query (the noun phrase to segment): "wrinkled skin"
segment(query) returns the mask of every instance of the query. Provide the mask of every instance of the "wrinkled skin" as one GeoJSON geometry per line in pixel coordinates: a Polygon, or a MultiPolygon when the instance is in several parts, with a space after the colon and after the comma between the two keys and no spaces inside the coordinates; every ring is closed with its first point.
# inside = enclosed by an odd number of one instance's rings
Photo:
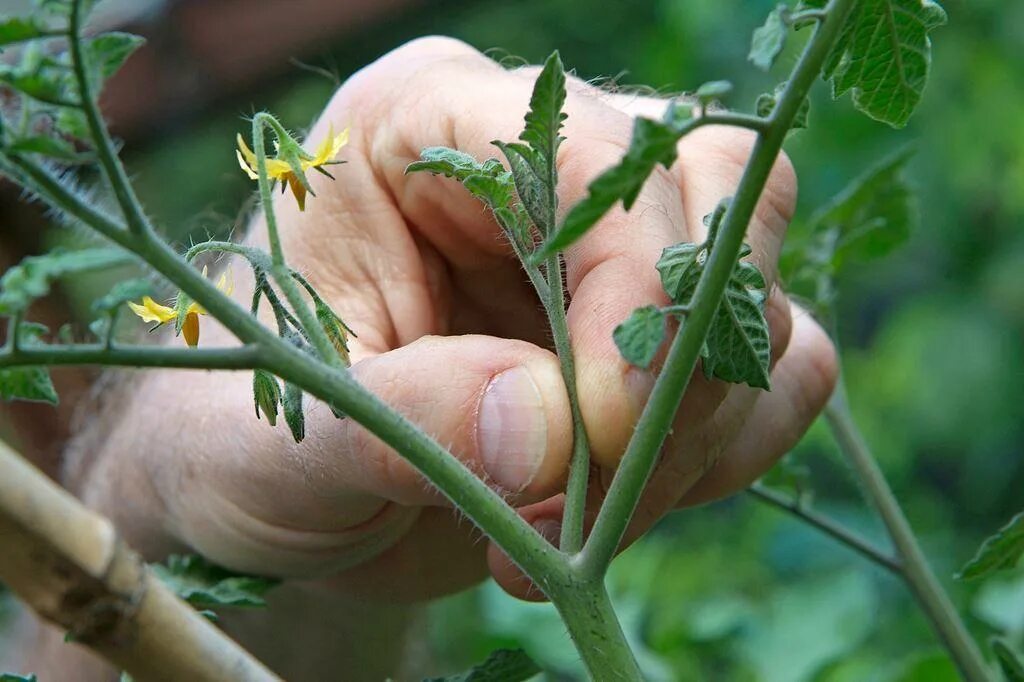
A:
{"type": "MultiPolygon", "coordinates": [[[[573,436],[567,395],[540,305],[493,219],[456,181],[403,172],[424,146],[447,145],[483,158],[497,154],[488,141],[516,139],[537,70],[506,71],[461,42],[431,37],[404,45],[356,74],[338,90],[310,134],[310,148],[333,128],[352,127],[351,143],[339,155],[347,164],[333,168],[337,181],[310,174],[315,194],[300,213],[289,195],[276,200],[284,248],[291,265],[305,274],[360,336],[352,341],[353,376],[441,442],[505,495],[543,535],[556,539],[573,436]],[[505,400],[484,402],[500,381],[505,400]]],[[[424,600],[468,587],[490,574],[512,595],[540,597],[527,580],[400,457],[352,421],[336,421],[326,407],[308,401],[307,438],[295,445],[283,425],[273,428],[253,417],[248,373],[153,372],[136,381],[133,397],[104,418],[105,438],[79,439],[98,447],[80,479],[84,499],[116,520],[131,542],[153,556],[189,547],[236,569],[307,579],[368,604],[424,600]]],[[[678,163],[655,171],[630,214],[617,208],[565,254],[570,325],[582,411],[597,464],[593,484],[603,493],[633,429],[655,375],[626,365],[615,348],[611,331],[637,306],[668,303],[654,266],[664,246],[705,236],[701,217],[734,191],[754,141],[749,132],[709,125],[680,141],[678,163]]],[[[747,234],[752,256],[772,287],[766,312],[771,328],[773,364],[771,393],[694,377],[656,472],[627,536],[632,541],[673,508],[705,502],[740,491],[792,447],[828,399],[837,373],[833,347],[821,329],[775,286],[777,257],[796,198],[795,174],[785,156],[776,163],[747,234]]],[[[660,116],[666,103],[644,97],[608,94],[570,78],[564,143],[558,158],[562,211],[584,196],[587,183],[623,156],[635,115],[660,116]]],[[[236,298],[246,306],[252,280],[236,265],[236,298]]],[[[231,342],[206,319],[203,345],[231,342]]],[[[257,219],[248,241],[265,247],[265,227],[257,219]]]]}

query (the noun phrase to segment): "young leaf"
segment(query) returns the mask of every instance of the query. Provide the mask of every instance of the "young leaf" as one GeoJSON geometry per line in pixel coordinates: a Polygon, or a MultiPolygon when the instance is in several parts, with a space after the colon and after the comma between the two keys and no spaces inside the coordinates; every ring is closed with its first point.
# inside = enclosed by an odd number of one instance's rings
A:
{"type": "Polygon", "coordinates": [[[8,45],[35,39],[46,35],[46,29],[38,23],[33,18],[15,17],[0,20],[0,46],[8,45]]]}
{"type": "MultiPolygon", "coordinates": [[[[776,87],[773,93],[763,93],[756,99],[755,110],[756,114],[760,117],[766,118],[770,116],[776,105],[777,101],[785,87],[787,83],[783,82],[776,87]]],[[[809,113],[809,100],[805,98],[798,110],[792,125],[792,129],[805,129],[807,125],[809,113]]]]}
{"type": "Polygon", "coordinates": [[[628,319],[614,329],[613,338],[621,354],[629,363],[645,369],[649,366],[665,338],[665,314],[656,306],[650,305],[635,309],[628,319]]]}
{"type": "Polygon", "coordinates": [[[151,564],[152,570],[161,581],[178,596],[194,606],[203,607],[227,606],[260,608],[267,607],[263,595],[278,584],[279,580],[235,573],[216,565],[197,555],[171,555],[165,564],[151,564]]]}
{"type": "Polygon", "coordinates": [[[707,254],[704,246],[692,243],[680,243],[665,248],[656,266],[661,278],[663,288],[672,300],[678,303],[689,304],[689,298],[694,290],[700,277],[707,254]]]}
{"type": "Polygon", "coordinates": [[[55,279],[68,274],[113,267],[125,264],[131,261],[130,254],[118,248],[91,248],[74,251],[67,251],[56,249],[45,255],[26,257],[17,265],[7,270],[0,280],[0,315],[7,315],[26,310],[32,301],[49,293],[51,283],[55,279]]]}
{"type": "Polygon", "coordinates": [[[281,403],[286,423],[291,431],[293,438],[297,443],[303,441],[305,434],[305,426],[303,408],[303,391],[297,386],[293,384],[287,383],[281,403]]]}
{"type": "Polygon", "coordinates": [[[694,95],[703,106],[714,100],[723,98],[732,91],[733,87],[731,82],[723,80],[717,80],[704,83],[695,91],[694,95]]]}
{"type": "MultiPolygon", "coordinates": [[[[0,396],[5,400],[20,400],[45,402],[55,406],[58,402],[58,396],[46,367],[38,366],[24,366],[0,369],[0,396]]],[[[40,337],[48,330],[44,325],[22,322],[18,328],[19,343],[26,348],[42,344],[40,337]]]]}
{"type": "Polygon", "coordinates": [[[75,150],[74,146],[64,139],[42,135],[19,138],[7,146],[7,152],[11,154],[26,153],[42,154],[62,161],[75,162],[83,161],[86,157],[75,150]]]}
{"type": "Polygon", "coordinates": [[[562,251],[581,237],[620,200],[626,210],[630,209],[638,196],[645,181],[659,163],[668,168],[674,163],[677,155],[676,146],[680,133],[677,128],[664,122],[643,118],[636,118],[634,125],[630,146],[619,164],[602,173],[588,186],[588,196],[571,208],[557,231],[545,241],[534,255],[533,262],[540,262],[558,251],[562,251]]]}
{"type": "Polygon", "coordinates": [[[511,650],[503,649],[495,651],[482,663],[463,673],[442,678],[426,678],[423,682],[523,682],[543,671],[522,649],[511,650]]]}
{"type": "MultiPolygon", "coordinates": [[[[823,77],[832,83],[833,97],[838,98],[850,90],[856,108],[870,117],[898,128],[905,125],[919,101],[928,76],[931,59],[930,31],[946,23],[946,12],[933,0],[863,0],[856,3],[823,67],[823,77]]],[[[824,0],[815,0],[808,5],[823,6],[824,0]]]]}
{"type": "Polygon", "coordinates": [[[728,283],[723,299],[713,320],[707,338],[707,356],[703,359],[705,374],[733,383],[745,383],[756,388],[769,389],[770,342],[767,323],[763,313],[764,293],[750,288],[735,274],[728,283]]]}
{"type": "Polygon", "coordinates": [[[97,85],[114,75],[131,55],[145,43],[145,39],[139,36],[122,32],[107,32],[99,35],[85,42],[86,59],[97,85]]]}
{"type": "Polygon", "coordinates": [[[10,673],[0,674],[0,682],[38,682],[37,676],[34,674],[24,675],[26,676],[10,673]]]}
{"type": "Polygon", "coordinates": [[[1020,560],[1024,552],[1024,511],[1016,515],[1002,528],[984,541],[974,556],[961,570],[956,577],[960,580],[973,580],[987,576],[999,570],[1013,568],[1020,560]]]}
{"type": "Polygon", "coordinates": [[[1004,640],[994,637],[991,641],[991,647],[998,663],[1004,675],[1006,682],[1024,682],[1024,661],[1004,640]]]}
{"type": "Polygon", "coordinates": [[[784,19],[784,13],[788,11],[786,5],[778,5],[767,17],[765,23],[754,31],[748,59],[758,68],[767,71],[772,67],[785,45],[789,29],[784,19]]]}
{"type": "Polygon", "coordinates": [[[844,190],[816,212],[809,220],[812,234],[836,228],[837,236],[832,262],[837,269],[848,260],[866,260],[885,256],[906,241],[918,217],[915,200],[904,173],[907,162],[913,153],[911,149],[905,148],[898,151],[851,182],[844,190]]]}

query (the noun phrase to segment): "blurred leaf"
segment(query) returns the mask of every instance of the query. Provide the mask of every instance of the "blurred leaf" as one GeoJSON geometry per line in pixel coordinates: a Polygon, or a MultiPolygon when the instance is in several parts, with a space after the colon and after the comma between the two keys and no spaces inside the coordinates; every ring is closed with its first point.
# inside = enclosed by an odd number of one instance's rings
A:
{"type": "MultiPolygon", "coordinates": [[[[0,369],[0,397],[7,401],[20,400],[43,402],[56,405],[59,399],[47,368],[40,366],[23,366],[0,369]]],[[[47,330],[46,326],[36,323],[22,322],[18,328],[19,343],[24,347],[38,346],[42,344],[41,337],[47,330]]]]}
{"type": "Polygon", "coordinates": [[[7,146],[7,152],[12,153],[37,153],[64,161],[77,162],[84,160],[86,156],[77,152],[72,144],[63,139],[51,136],[39,135],[17,139],[7,146]]]}
{"type": "Polygon", "coordinates": [[[960,682],[962,679],[955,665],[950,658],[949,654],[945,652],[937,652],[932,654],[918,657],[910,662],[893,678],[892,682],[960,682]]]}
{"type": "MultiPolygon", "coordinates": [[[[832,83],[833,97],[838,98],[850,90],[856,108],[870,117],[896,127],[903,127],[917,106],[927,79],[931,60],[931,48],[928,32],[946,23],[946,14],[940,6],[930,0],[863,0],[855,5],[823,67],[823,77],[832,83]]],[[[824,0],[815,0],[809,5],[824,6],[824,0]]]]}
{"type": "Polygon", "coordinates": [[[0,46],[26,41],[41,37],[47,35],[47,29],[30,17],[11,17],[0,20],[0,46]]]}
{"type": "Polygon", "coordinates": [[[985,577],[997,571],[1012,568],[1017,565],[1024,553],[1024,511],[1016,515],[1002,528],[984,541],[973,558],[964,566],[956,577],[960,580],[972,580],[985,577]]]}
{"type": "Polygon", "coordinates": [[[11,673],[0,674],[0,682],[38,682],[36,674],[31,674],[23,676],[11,673]]]}
{"type": "Polygon", "coordinates": [[[705,105],[709,103],[713,100],[723,98],[733,91],[733,86],[731,82],[723,80],[717,80],[704,83],[698,87],[694,94],[698,101],[705,105]]]}
{"type": "Polygon", "coordinates": [[[107,32],[85,41],[84,48],[87,62],[93,74],[94,82],[97,86],[115,74],[132,54],[145,43],[145,39],[140,36],[122,32],[107,32]]]}
{"type": "Polygon", "coordinates": [[[523,682],[541,672],[541,668],[521,649],[502,649],[494,652],[482,663],[463,673],[442,678],[429,678],[423,682],[523,682]]]}
{"type": "Polygon", "coordinates": [[[770,70],[785,45],[789,29],[783,18],[783,13],[788,11],[786,6],[780,4],[770,12],[763,25],[753,32],[751,46],[748,58],[756,67],[765,71],[770,70]]]}
{"type": "Polygon", "coordinates": [[[26,310],[33,301],[48,294],[53,280],[63,276],[122,265],[131,261],[131,256],[121,248],[90,248],[74,251],[56,249],[44,255],[26,257],[17,265],[8,269],[0,280],[0,315],[8,315],[26,310]]]}
{"type": "Polygon", "coordinates": [[[602,173],[588,187],[588,195],[569,210],[557,232],[547,239],[538,250],[534,257],[538,261],[565,249],[581,237],[620,200],[627,211],[631,208],[650,174],[659,163],[668,168],[673,164],[677,156],[676,146],[680,133],[673,125],[640,117],[635,119],[630,146],[619,164],[602,173]]]}
{"type": "Polygon", "coordinates": [[[1024,682],[1024,660],[1003,640],[999,638],[993,638],[990,643],[994,654],[1007,682],[1024,682]]]}
{"type": "Polygon", "coordinates": [[[58,73],[48,69],[43,69],[33,72],[25,71],[16,66],[0,65],[0,82],[40,102],[60,106],[66,106],[74,101],[67,98],[67,80],[64,74],[58,73]]]}
{"type": "Polygon", "coordinates": [[[649,305],[634,310],[628,319],[616,327],[613,333],[613,338],[622,356],[631,364],[646,369],[650,364],[665,338],[665,314],[657,306],[649,305]]]}
{"type": "Polygon", "coordinates": [[[152,564],[151,568],[158,578],[175,594],[194,606],[203,607],[225,606],[263,608],[267,606],[263,595],[278,584],[278,580],[235,573],[216,565],[197,555],[173,555],[167,558],[166,564],[152,564]]]}
{"type": "Polygon", "coordinates": [[[980,619],[996,630],[1015,637],[1024,636],[1024,572],[1016,572],[993,577],[983,582],[971,605],[972,612],[980,619]]]}
{"type": "Polygon", "coordinates": [[[153,285],[150,281],[140,278],[136,278],[117,282],[105,296],[94,301],[91,307],[93,312],[109,315],[126,302],[141,298],[152,293],[153,285]]]}

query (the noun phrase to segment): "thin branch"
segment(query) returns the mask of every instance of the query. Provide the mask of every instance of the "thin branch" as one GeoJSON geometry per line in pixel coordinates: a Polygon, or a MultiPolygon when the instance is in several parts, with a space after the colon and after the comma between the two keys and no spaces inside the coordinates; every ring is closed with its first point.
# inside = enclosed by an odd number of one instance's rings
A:
{"type": "Polygon", "coordinates": [[[614,556],[654,468],[696,364],[712,321],[740,251],[746,230],[782,145],[801,105],[805,99],[856,0],[832,0],[828,7],[828,19],[816,27],[778,102],[770,123],[759,135],[694,294],[689,315],[673,341],[665,365],[658,378],[614,478],[577,565],[581,575],[590,578],[603,575],[614,556]]]}
{"type": "Polygon", "coordinates": [[[63,345],[35,346],[0,352],[0,368],[47,365],[81,365],[230,370],[254,369],[263,366],[261,349],[257,345],[223,348],[172,348],[160,346],[107,346],[103,344],[63,345]]]}
{"type": "Polygon", "coordinates": [[[746,490],[749,494],[767,504],[790,514],[810,525],[878,565],[897,575],[902,575],[902,566],[900,562],[858,535],[829,517],[815,512],[807,508],[797,500],[778,493],[762,485],[755,483],[746,490]]]}
{"type": "Polygon", "coordinates": [[[141,558],[119,540],[112,523],[86,507],[0,442],[0,532],[5,548],[0,554],[0,580],[40,616],[64,629],[76,643],[89,647],[138,680],[219,682],[223,680],[274,681],[279,678],[182,600],[177,599],[147,568],[141,558]]]}

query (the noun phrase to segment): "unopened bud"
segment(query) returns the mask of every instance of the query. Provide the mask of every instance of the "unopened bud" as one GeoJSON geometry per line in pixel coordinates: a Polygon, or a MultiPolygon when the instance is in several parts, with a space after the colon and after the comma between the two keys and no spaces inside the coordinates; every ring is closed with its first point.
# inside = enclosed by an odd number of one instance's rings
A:
{"type": "Polygon", "coordinates": [[[258,369],[254,371],[253,382],[253,394],[257,419],[261,413],[266,416],[268,423],[273,426],[277,424],[278,406],[281,401],[281,392],[277,379],[271,374],[263,370],[258,369]]]}

